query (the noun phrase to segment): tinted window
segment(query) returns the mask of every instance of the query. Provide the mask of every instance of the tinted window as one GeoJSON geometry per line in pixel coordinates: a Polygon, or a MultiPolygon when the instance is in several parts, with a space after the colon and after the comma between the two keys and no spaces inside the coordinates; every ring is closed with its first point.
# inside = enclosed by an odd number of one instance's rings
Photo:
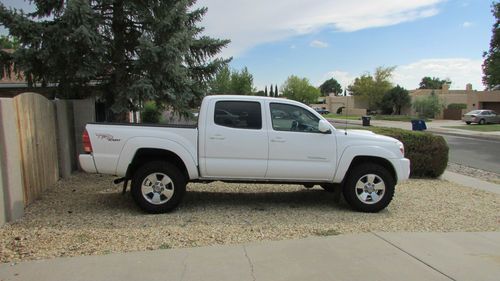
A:
{"type": "Polygon", "coordinates": [[[237,101],[217,101],[215,107],[214,120],[215,124],[223,126],[236,128],[247,129],[262,129],[261,104],[257,102],[237,101]]]}
{"type": "Polygon", "coordinates": [[[279,131],[288,131],[311,132],[319,132],[318,127],[319,122],[319,118],[310,112],[300,107],[292,105],[276,103],[271,103],[270,106],[273,129],[279,131]]]}

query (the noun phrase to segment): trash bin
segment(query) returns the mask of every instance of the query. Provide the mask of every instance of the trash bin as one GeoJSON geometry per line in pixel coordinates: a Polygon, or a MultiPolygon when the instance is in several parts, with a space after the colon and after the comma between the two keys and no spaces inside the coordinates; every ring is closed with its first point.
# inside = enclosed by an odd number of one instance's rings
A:
{"type": "Polygon", "coordinates": [[[362,116],[362,125],[365,126],[370,126],[370,122],[371,118],[370,116],[362,116]]]}
{"type": "Polygon", "coordinates": [[[422,131],[427,129],[425,121],[421,119],[413,119],[415,120],[411,120],[412,126],[412,130],[417,131],[422,131]]]}

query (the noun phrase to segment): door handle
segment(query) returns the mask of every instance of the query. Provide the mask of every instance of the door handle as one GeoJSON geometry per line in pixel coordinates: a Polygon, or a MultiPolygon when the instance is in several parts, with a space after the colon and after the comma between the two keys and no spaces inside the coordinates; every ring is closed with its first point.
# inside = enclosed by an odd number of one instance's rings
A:
{"type": "Polygon", "coordinates": [[[286,140],[279,138],[275,139],[271,139],[271,142],[278,143],[285,143],[286,141],[286,140]]]}
{"type": "Polygon", "coordinates": [[[220,135],[215,135],[210,137],[209,138],[209,139],[214,140],[223,140],[226,138],[220,135]]]}

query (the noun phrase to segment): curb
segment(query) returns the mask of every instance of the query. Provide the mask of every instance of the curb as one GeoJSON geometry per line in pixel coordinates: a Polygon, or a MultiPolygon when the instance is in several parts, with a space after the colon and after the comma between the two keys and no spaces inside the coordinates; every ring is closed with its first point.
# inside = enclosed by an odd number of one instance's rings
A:
{"type": "Polygon", "coordinates": [[[443,131],[432,129],[426,131],[436,134],[446,135],[453,136],[469,138],[486,140],[495,141],[500,141],[500,136],[488,135],[472,135],[463,133],[455,132],[443,131]]]}

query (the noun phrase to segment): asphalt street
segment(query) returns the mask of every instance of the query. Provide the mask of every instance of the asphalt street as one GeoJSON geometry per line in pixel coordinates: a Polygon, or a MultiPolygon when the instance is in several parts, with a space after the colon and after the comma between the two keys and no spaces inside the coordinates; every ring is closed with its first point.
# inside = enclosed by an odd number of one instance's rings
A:
{"type": "Polygon", "coordinates": [[[446,135],[442,135],[448,143],[450,149],[449,154],[449,162],[455,163],[475,168],[493,172],[500,173],[500,141],[479,139],[475,138],[462,137],[446,135]]]}

